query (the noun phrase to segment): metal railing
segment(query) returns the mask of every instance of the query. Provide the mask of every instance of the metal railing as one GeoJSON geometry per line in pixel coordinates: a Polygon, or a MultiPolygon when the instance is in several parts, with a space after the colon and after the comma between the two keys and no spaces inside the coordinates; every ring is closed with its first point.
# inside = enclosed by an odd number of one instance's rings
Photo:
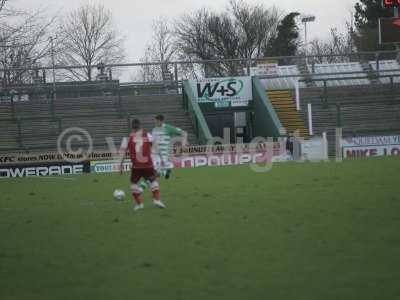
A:
{"type": "MultiPolygon", "coordinates": [[[[333,87],[339,87],[337,86],[329,86],[327,82],[333,81],[342,80],[341,81],[361,79],[372,80],[377,80],[387,78],[390,80],[389,85],[391,91],[395,92],[397,85],[400,85],[400,83],[395,83],[393,78],[400,78],[400,69],[393,70],[383,70],[375,71],[374,70],[372,74],[368,74],[364,71],[325,73],[318,73],[311,76],[302,77],[298,75],[270,75],[258,76],[259,79],[267,79],[288,78],[292,78],[296,81],[308,83],[317,82],[323,82],[323,87],[312,87],[318,89],[323,89],[321,100],[323,103],[327,103],[328,99],[329,89],[333,87]],[[324,77],[325,76],[331,76],[333,77],[317,78],[320,77],[324,77]],[[357,75],[355,76],[345,76],[347,75],[357,75]],[[384,73],[391,73],[387,75],[384,73]],[[342,77],[337,77],[339,75],[342,77]]],[[[342,85],[342,87],[355,87],[358,85],[342,85]]],[[[300,96],[295,95],[299,102],[301,101],[300,96]]],[[[384,87],[385,83],[378,83],[384,87]]],[[[297,89],[295,93],[300,93],[297,89]]],[[[303,89],[309,89],[308,87],[303,89]]]]}
{"type": "MultiPolygon", "coordinates": [[[[312,66],[318,63],[328,63],[351,62],[369,63],[371,61],[376,61],[376,70],[379,70],[379,61],[390,59],[400,61],[400,51],[379,51],[377,52],[358,52],[338,54],[322,55],[275,56],[271,57],[253,58],[234,58],[224,59],[220,58],[205,60],[188,60],[142,63],[127,63],[103,64],[101,70],[114,70],[112,77],[113,79],[118,78],[120,82],[129,82],[137,84],[139,82],[164,82],[168,81],[175,82],[193,78],[233,76],[249,74],[250,67],[255,66],[259,63],[274,62],[280,65],[292,65],[303,66],[308,64],[312,66]],[[145,70],[150,67],[154,68],[151,72],[145,70]],[[138,79],[132,80],[132,73],[138,79]]],[[[51,71],[55,71],[56,82],[65,80],[65,72],[72,70],[87,69],[86,65],[73,65],[69,66],[57,65],[44,65],[46,66],[7,68],[8,69],[0,68],[0,74],[5,74],[8,72],[23,72],[33,71],[32,73],[51,71]]],[[[99,73],[99,78],[105,78],[109,77],[107,72],[105,73],[99,73]]],[[[91,69],[98,69],[98,65],[93,65],[91,69]]],[[[49,79],[52,76],[42,76],[49,79]]]]}

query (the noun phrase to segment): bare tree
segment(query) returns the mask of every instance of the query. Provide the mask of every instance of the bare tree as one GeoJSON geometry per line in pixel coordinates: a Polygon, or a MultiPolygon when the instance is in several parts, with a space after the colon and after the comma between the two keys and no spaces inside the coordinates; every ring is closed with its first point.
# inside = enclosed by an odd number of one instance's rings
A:
{"type": "MultiPolygon", "coordinates": [[[[195,60],[199,59],[204,60],[208,60],[214,58],[214,52],[209,42],[210,31],[209,28],[208,23],[211,13],[205,9],[200,9],[200,10],[184,15],[176,21],[174,26],[177,39],[176,45],[177,45],[179,52],[179,58],[187,60],[195,60]]],[[[192,71],[195,71],[195,67],[192,65],[192,71]]]]}
{"type": "Polygon", "coordinates": [[[346,62],[350,61],[350,57],[346,56],[346,54],[352,53],[354,48],[351,31],[351,28],[347,24],[348,31],[344,33],[340,33],[335,27],[330,30],[330,36],[328,40],[315,39],[310,42],[310,55],[315,55],[314,62],[317,63],[335,63],[346,62]]]}
{"type": "Polygon", "coordinates": [[[114,27],[111,12],[101,5],[87,4],[67,14],[63,20],[61,26],[61,34],[60,39],[62,46],[62,50],[57,58],[57,62],[62,65],[68,66],[85,65],[84,69],[67,69],[65,76],[72,80],[82,80],[93,81],[93,67],[101,63],[110,64],[120,62],[124,59],[123,39],[114,27]]]}
{"type": "Polygon", "coordinates": [[[49,56],[50,52],[49,34],[53,30],[54,18],[50,19],[41,11],[33,12],[27,12],[4,7],[6,1],[1,1],[0,4],[0,67],[2,70],[1,78],[3,86],[27,83],[31,83],[39,75],[29,70],[38,66],[46,62],[49,56]]]}
{"type": "Polygon", "coordinates": [[[204,72],[208,75],[235,75],[241,72],[246,63],[246,59],[260,57],[271,39],[275,34],[279,20],[279,13],[276,8],[268,9],[261,5],[251,5],[241,1],[237,1],[231,0],[227,12],[217,14],[206,9],[202,9],[190,14],[186,14],[176,21],[175,26],[175,33],[177,37],[177,44],[181,55],[187,59],[215,60],[244,58],[242,62],[226,62],[215,64],[209,64],[204,67],[204,72]]]}
{"type": "Polygon", "coordinates": [[[7,0],[0,0],[0,10],[1,12],[4,7],[7,0]]]}
{"type": "Polygon", "coordinates": [[[160,62],[162,65],[147,65],[142,67],[141,72],[141,76],[144,81],[154,81],[167,80],[171,79],[172,70],[172,66],[169,64],[173,59],[176,52],[176,48],[174,44],[174,39],[173,32],[167,19],[159,18],[153,22],[152,30],[153,28],[152,42],[147,45],[145,51],[144,56],[140,61],[145,63],[156,62],[160,62]]]}
{"type": "Polygon", "coordinates": [[[252,58],[259,57],[270,41],[276,34],[280,19],[280,12],[274,7],[267,9],[262,5],[251,5],[239,0],[231,0],[230,3],[235,21],[235,27],[238,28],[238,35],[241,39],[239,47],[239,52],[242,57],[252,58]]]}

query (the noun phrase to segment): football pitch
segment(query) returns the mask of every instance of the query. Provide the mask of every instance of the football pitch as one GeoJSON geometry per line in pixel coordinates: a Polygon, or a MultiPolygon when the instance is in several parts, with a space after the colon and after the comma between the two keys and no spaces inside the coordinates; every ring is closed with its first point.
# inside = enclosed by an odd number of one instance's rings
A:
{"type": "Polygon", "coordinates": [[[267,173],[254,173],[248,166],[175,170],[172,179],[160,181],[162,197],[168,207],[164,211],[151,206],[148,190],[145,196],[145,210],[133,212],[130,196],[120,203],[111,199],[114,188],[123,188],[129,196],[128,173],[121,176],[115,174],[9,179],[0,180],[0,299],[53,299],[183,299],[400,299],[400,158],[385,158],[331,163],[296,163],[274,164],[272,171],[267,173]]]}

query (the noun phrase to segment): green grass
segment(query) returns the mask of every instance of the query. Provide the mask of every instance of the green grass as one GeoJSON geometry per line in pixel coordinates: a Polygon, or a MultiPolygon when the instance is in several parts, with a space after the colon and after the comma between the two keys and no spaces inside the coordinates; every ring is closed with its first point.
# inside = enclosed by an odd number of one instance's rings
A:
{"type": "Polygon", "coordinates": [[[400,299],[400,159],[390,158],[333,163],[307,164],[276,164],[270,173],[254,173],[247,167],[207,168],[175,171],[173,180],[161,181],[162,195],[169,209],[161,210],[152,207],[147,193],[144,210],[134,214],[130,201],[117,202],[110,198],[114,188],[123,187],[128,192],[128,175],[121,177],[115,174],[78,176],[71,180],[51,178],[26,178],[0,181],[0,299],[141,299],[363,299],[400,299]]]}

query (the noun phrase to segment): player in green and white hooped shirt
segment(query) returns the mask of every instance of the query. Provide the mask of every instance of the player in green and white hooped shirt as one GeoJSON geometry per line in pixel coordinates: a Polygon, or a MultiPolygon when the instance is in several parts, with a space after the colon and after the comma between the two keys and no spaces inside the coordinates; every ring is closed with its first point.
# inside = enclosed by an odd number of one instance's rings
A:
{"type": "MultiPolygon", "coordinates": [[[[164,123],[164,115],[156,115],[155,118],[155,123],[156,127],[152,131],[153,140],[152,154],[152,158],[155,170],[156,170],[159,176],[164,176],[167,180],[170,176],[173,166],[173,164],[170,160],[170,143],[172,138],[177,137],[181,137],[182,142],[183,146],[187,144],[187,133],[181,129],[168,124],[164,123]]],[[[139,185],[144,189],[148,186],[148,182],[142,181],[139,185]]]]}
{"type": "Polygon", "coordinates": [[[182,143],[186,144],[187,140],[187,136],[186,132],[179,128],[169,125],[164,122],[164,116],[160,114],[155,117],[155,121],[156,127],[152,131],[152,133],[154,140],[152,157],[155,168],[159,173],[160,176],[164,176],[167,180],[169,178],[173,165],[170,159],[170,147],[171,139],[175,137],[182,137],[182,143]]]}

